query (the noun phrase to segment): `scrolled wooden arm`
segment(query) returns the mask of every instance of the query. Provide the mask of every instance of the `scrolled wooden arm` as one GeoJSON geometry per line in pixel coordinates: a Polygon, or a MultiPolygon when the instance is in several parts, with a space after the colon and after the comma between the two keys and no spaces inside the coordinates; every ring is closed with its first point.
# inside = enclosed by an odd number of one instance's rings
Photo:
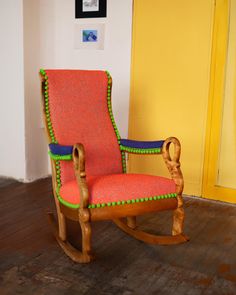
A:
{"type": "Polygon", "coordinates": [[[181,152],[181,147],[180,143],[178,139],[174,137],[170,137],[165,140],[165,141],[162,148],[162,155],[166,165],[170,173],[172,178],[174,181],[176,185],[176,191],[178,196],[179,202],[179,207],[183,206],[182,205],[182,195],[184,184],[183,176],[180,167],[181,166],[179,161],[181,152]],[[170,145],[173,144],[174,146],[174,152],[173,157],[171,157],[170,152],[170,145]]]}
{"type": "Polygon", "coordinates": [[[91,261],[92,257],[91,252],[91,246],[90,242],[91,238],[91,228],[90,224],[91,218],[90,210],[88,209],[89,199],[89,193],[87,184],[86,180],[85,163],[85,151],[84,146],[80,143],[78,143],[73,146],[73,150],[72,155],[75,173],[80,192],[80,207],[78,211],[79,219],[80,224],[83,238],[82,241],[82,256],[80,252],[78,260],[82,262],[87,262],[91,261]]]}
{"type": "MultiPolygon", "coordinates": [[[[89,195],[88,188],[86,180],[85,163],[85,151],[84,146],[80,143],[78,143],[73,146],[73,151],[72,155],[74,167],[74,169],[77,181],[79,187],[81,200],[80,201],[80,209],[84,209],[88,207],[89,201],[89,195]]],[[[80,214],[82,219],[88,219],[87,213],[83,210],[81,211],[80,214]]]]}

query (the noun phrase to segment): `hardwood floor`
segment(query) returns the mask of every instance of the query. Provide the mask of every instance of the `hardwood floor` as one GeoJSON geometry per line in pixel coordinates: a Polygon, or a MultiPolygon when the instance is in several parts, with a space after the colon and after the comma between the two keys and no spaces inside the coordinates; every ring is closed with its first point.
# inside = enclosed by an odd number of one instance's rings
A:
{"type": "MultiPolygon", "coordinates": [[[[121,231],[112,222],[98,222],[93,224],[93,249],[97,258],[92,264],[85,265],[75,264],[65,256],[52,236],[45,213],[47,208],[53,210],[54,206],[51,191],[51,179],[44,179],[33,183],[25,184],[14,182],[4,185],[1,181],[0,196],[0,295],[17,294],[31,294],[35,295],[48,294],[52,295],[69,294],[103,295],[113,294],[132,295],[157,294],[194,295],[202,294],[227,295],[236,294],[236,206],[222,203],[190,198],[185,198],[186,217],[185,232],[192,239],[188,243],[175,246],[156,246],[148,245],[131,238],[121,231]]],[[[169,229],[171,216],[167,211],[157,214],[151,214],[138,218],[138,223],[142,229],[146,228],[154,232],[165,232],[169,229]]],[[[69,222],[70,234],[74,244],[79,244],[79,231],[76,224],[69,222]]]]}

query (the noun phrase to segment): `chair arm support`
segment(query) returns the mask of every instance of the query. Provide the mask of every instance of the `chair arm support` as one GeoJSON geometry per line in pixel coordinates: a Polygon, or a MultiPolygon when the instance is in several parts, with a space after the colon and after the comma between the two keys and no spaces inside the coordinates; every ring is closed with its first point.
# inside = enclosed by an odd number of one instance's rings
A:
{"type": "Polygon", "coordinates": [[[120,139],[120,150],[123,151],[130,153],[143,154],[157,154],[161,153],[162,145],[163,147],[164,142],[163,140],[157,141],[140,141],[124,139],[120,139]]]}
{"type": "Polygon", "coordinates": [[[85,163],[85,151],[84,146],[80,143],[78,143],[73,146],[73,154],[72,152],[73,157],[73,161],[74,169],[78,186],[79,186],[81,200],[80,201],[80,215],[84,215],[83,216],[79,216],[85,221],[89,218],[87,210],[83,210],[88,207],[89,201],[89,195],[88,188],[86,180],[85,163]]]}
{"type": "Polygon", "coordinates": [[[176,185],[176,189],[178,200],[178,207],[182,207],[183,203],[182,199],[182,195],[184,184],[183,176],[180,167],[180,162],[179,162],[181,151],[181,147],[180,143],[178,139],[174,137],[168,137],[164,142],[162,150],[162,155],[166,165],[170,173],[172,178],[174,181],[176,185]],[[171,143],[172,144],[174,145],[174,151],[173,156],[171,159],[170,150],[169,151],[171,143]]]}

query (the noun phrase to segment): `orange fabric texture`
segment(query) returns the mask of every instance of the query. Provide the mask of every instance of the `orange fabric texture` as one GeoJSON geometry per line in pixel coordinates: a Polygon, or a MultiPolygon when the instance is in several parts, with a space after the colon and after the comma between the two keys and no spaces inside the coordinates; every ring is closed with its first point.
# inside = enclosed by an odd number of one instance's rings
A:
{"type": "MultiPolygon", "coordinates": [[[[121,155],[116,136],[110,118],[107,105],[107,91],[108,79],[106,73],[102,71],[68,70],[45,70],[48,77],[49,106],[52,125],[54,131],[55,137],[59,144],[64,145],[73,145],[76,143],[81,143],[85,146],[86,164],[86,172],[88,176],[92,175],[96,176],[108,174],[122,173],[121,155]]],[[[75,176],[72,162],[66,162],[60,161],[61,171],[61,181],[62,185],[69,181],[74,180],[75,176]]]]}
{"type": "MultiPolygon", "coordinates": [[[[87,178],[88,187],[90,195],[89,198],[89,204],[98,204],[102,203],[115,202],[125,200],[137,199],[142,198],[154,196],[158,196],[176,192],[176,188],[175,184],[173,180],[157,176],[144,175],[140,174],[115,174],[111,175],[107,175],[95,177],[91,177],[87,178]]],[[[66,183],[61,187],[60,192],[60,197],[64,200],[72,204],[80,204],[80,194],[78,186],[76,181],[71,181],[66,183]]]]}

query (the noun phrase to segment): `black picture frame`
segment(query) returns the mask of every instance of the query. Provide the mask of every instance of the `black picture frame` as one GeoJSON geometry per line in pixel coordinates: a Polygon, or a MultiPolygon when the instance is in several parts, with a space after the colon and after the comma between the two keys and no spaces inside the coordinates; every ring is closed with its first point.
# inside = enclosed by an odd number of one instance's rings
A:
{"type": "Polygon", "coordinates": [[[107,0],[98,0],[99,2],[99,10],[97,11],[83,11],[83,0],[75,0],[75,18],[95,18],[106,17],[107,15],[107,0]]]}

